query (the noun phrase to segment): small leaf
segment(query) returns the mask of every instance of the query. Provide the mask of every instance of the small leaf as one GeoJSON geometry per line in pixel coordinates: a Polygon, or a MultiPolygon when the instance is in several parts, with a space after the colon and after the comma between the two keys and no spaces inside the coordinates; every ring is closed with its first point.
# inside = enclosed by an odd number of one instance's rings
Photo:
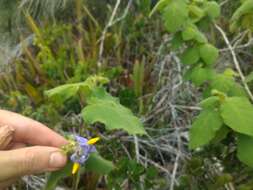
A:
{"type": "Polygon", "coordinates": [[[188,16],[188,10],[187,5],[185,0],[171,0],[163,10],[162,13],[165,24],[166,29],[170,32],[175,32],[180,29],[187,20],[188,16]]]}
{"type": "Polygon", "coordinates": [[[203,10],[201,10],[203,9],[195,5],[189,5],[189,14],[191,18],[193,21],[193,22],[197,22],[202,18],[206,15],[205,14],[203,10]]]}
{"type": "Polygon", "coordinates": [[[61,170],[50,173],[47,179],[46,186],[45,184],[44,190],[55,190],[56,187],[58,182],[62,179],[64,178],[73,175],[71,174],[73,163],[69,161],[66,166],[62,169],[61,170]]]}
{"type": "Polygon", "coordinates": [[[82,86],[82,83],[77,83],[73,84],[70,84],[62,85],[47,91],[45,91],[45,95],[53,101],[53,102],[62,103],[67,100],[77,95],[77,94],[79,90],[81,84],[82,86]]]}
{"type": "Polygon", "coordinates": [[[207,65],[213,65],[217,59],[219,55],[218,49],[213,46],[210,44],[204,44],[199,47],[200,52],[200,56],[204,61],[207,65]]]}
{"type": "Polygon", "coordinates": [[[192,40],[194,40],[200,43],[206,43],[207,41],[207,40],[203,33],[199,31],[197,27],[193,24],[188,24],[182,32],[182,36],[183,40],[187,41],[192,40]]]}
{"type": "Polygon", "coordinates": [[[112,162],[104,159],[97,153],[91,153],[88,159],[85,164],[85,171],[91,171],[102,175],[107,174],[113,170],[114,168],[114,166],[112,162]]]}
{"type": "Polygon", "coordinates": [[[221,114],[225,124],[229,127],[233,129],[234,131],[251,136],[253,136],[253,108],[252,104],[248,101],[248,99],[241,97],[230,97],[225,100],[225,101],[221,106],[221,114]]]}
{"type": "Polygon", "coordinates": [[[224,72],[223,74],[228,77],[237,77],[240,75],[232,69],[231,68],[227,68],[224,72]]]}
{"type": "Polygon", "coordinates": [[[237,156],[239,160],[250,167],[253,167],[253,148],[252,150],[253,144],[253,137],[245,135],[239,134],[238,133],[237,150],[237,156]]]}
{"type": "Polygon", "coordinates": [[[205,7],[206,11],[208,15],[211,19],[215,19],[220,16],[221,11],[220,8],[219,4],[217,2],[213,1],[211,2],[206,2],[205,7]]]}
{"type": "Polygon", "coordinates": [[[194,68],[193,69],[191,73],[190,78],[190,79],[196,86],[200,86],[201,85],[205,82],[211,79],[212,79],[212,78],[214,74],[214,70],[210,68],[200,67],[202,66],[198,66],[194,68]]]}
{"type": "Polygon", "coordinates": [[[182,55],[182,56],[181,60],[183,64],[190,65],[195,63],[198,62],[199,58],[200,58],[198,48],[196,47],[189,47],[189,48],[185,50],[185,51],[182,55]]]}
{"type": "Polygon", "coordinates": [[[190,129],[190,141],[189,146],[192,150],[193,149],[200,147],[209,143],[215,136],[217,131],[221,128],[223,124],[222,119],[220,116],[219,112],[218,112],[214,110],[205,110],[200,113],[200,114],[196,119],[190,129]]]}
{"type": "Polygon", "coordinates": [[[182,32],[182,36],[183,40],[187,41],[189,40],[193,40],[195,38],[196,34],[196,26],[192,24],[188,25],[182,32]]]}

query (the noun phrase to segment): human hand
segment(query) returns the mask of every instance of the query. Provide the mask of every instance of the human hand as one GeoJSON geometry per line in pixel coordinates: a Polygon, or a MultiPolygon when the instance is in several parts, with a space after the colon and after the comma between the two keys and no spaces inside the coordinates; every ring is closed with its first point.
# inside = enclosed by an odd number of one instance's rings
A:
{"type": "Polygon", "coordinates": [[[28,118],[12,112],[0,110],[0,175],[0,189],[7,186],[11,184],[19,177],[26,175],[40,173],[48,171],[53,171],[57,170],[61,168],[65,165],[67,160],[66,156],[62,154],[61,150],[57,148],[67,143],[67,141],[61,136],[44,125],[38,122],[28,118]],[[27,145],[31,145],[30,147],[26,147],[27,145]]]}

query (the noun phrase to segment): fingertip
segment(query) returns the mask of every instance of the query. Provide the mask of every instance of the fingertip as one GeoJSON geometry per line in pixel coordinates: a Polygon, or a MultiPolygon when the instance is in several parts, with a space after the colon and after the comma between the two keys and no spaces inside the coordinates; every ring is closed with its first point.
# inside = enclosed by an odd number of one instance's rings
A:
{"type": "Polygon", "coordinates": [[[57,152],[52,152],[50,156],[49,164],[49,168],[52,169],[58,169],[64,167],[66,165],[67,161],[66,155],[65,155],[60,151],[55,151],[57,152]]]}

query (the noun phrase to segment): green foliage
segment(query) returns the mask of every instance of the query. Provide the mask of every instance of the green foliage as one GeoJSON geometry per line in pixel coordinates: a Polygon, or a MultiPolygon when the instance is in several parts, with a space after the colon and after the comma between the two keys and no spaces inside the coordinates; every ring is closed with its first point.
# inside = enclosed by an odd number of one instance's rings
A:
{"type": "Polygon", "coordinates": [[[253,159],[252,161],[253,152],[252,148],[253,144],[253,139],[252,135],[250,136],[245,135],[241,134],[238,135],[237,146],[237,157],[244,163],[251,167],[253,167],[253,159]]]}
{"type": "Polygon", "coordinates": [[[201,112],[201,113],[196,119],[192,125],[191,129],[190,130],[190,138],[189,147],[192,149],[194,149],[207,144],[216,136],[216,132],[222,127],[223,123],[222,118],[221,118],[219,113],[216,111],[212,109],[208,109],[201,112]]]}
{"type": "MultiPolygon", "coordinates": [[[[114,164],[113,166],[112,162],[108,161],[103,158],[97,153],[91,153],[89,157],[85,164],[82,168],[80,172],[85,171],[94,172],[102,175],[107,174],[113,170],[114,168],[114,164]]],[[[72,171],[73,163],[70,161],[68,161],[67,165],[62,169],[58,171],[54,172],[53,172],[48,175],[47,182],[44,189],[47,190],[54,190],[56,187],[59,181],[66,177],[68,177],[72,175],[72,171]]]]}
{"type": "Polygon", "coordinates": [[[98,76],[90,76],[86,81],[79,83],[62,85],[50,90],[44,93],[53,101],[62,103],[68,99],[72,98],[78,95],[84,95],[87,101],[88,105],[82,110],[82,114],[84,121],[88,124],[92,124],[98,122],[105,124],[106,129],[111,130],[119,129],[123,129],[130,134],[145,134],[145,131],[139,119],[133,115],[131,111],[120,104],[118,100],[107,93],[102,88],[98,88],[99,86],[108,82],[106,78],[98,76]]]}
{"type": "Polygon", "coordinates": [[[218,49],[213,46],[210,44],[204,44],[199,47],[200,56],[207,65],[211,65],[214,64],[218,57],[219,56],[218,49]]]}
{"type": "MultiPolygon", "coordinates": [[[[130,134],[146,134],[141,122],[138,118],[134,116],[132,112],[127,108],[121,105],[117,99],[108,94],[102,86],[103,84],[108,83],[108,79],[100,76],[90,76],[83,82],[62,85],[50,90],[46,91],[45,94],[50,100],[59,103],[63,103],[69,99],[76,97],[78,95],[85,98],[87,105],[83,108],[82,113],[83,120],[88,124],[91,124],[99,122],[104,124],[107,130],[122,129],[126,131],[130,134]]],[[[85,164],[85,171],[91,171],[100,174],[106,174],[110,172],[114,167],[112,163],[104,159],[97,154],[91,154],[89,158],[85,164]]],[[[57,183],[62,177],[69,176],[68,166],[61,171],[51,174],[48,180],[47,186],[49,190],[54,188],[57,183]]]]}
{"type": "Polygon", "coordinates": [[[220,15],[220,11],[221,13],[220,7],[218,3],[214,1],[210,1],[212,2],[206,2],[205,7],[205,9],[208,15],[211,19],[215,19],[219,17],[220,15]]]}
{"type": "Polygon", "coordinates": [[[45,91],[45,95],[50,99],[55,102],[60,103],[62,103],[67,100],[76,96],[80,93],[84,93],[85,95],[89,95],[94,88],[100,85],[101,85],[105,84],[109,82],[108,79],[100,76],[91,76],[83,82],[71,84],[68,84],[62,85],[47,91],[45,91]]]}
{"type": "Polygon", "coordinates": [[[116,190],[121,190],[122,188],[122,183],[126,180],[124,179],[129,179],[128,184],[131,185],[131,189],[136,190],[138,190],[142,188],[147,189],[153,189],[155,188],[162,189],[164,185],[166,179],[162,179],[159,175],[158,171],[153,167],[149,167],[145,168],[140,164],[133,160],[126,158],[124,158],[119,161],[117,169],[113,170],[109,175],[108,177],[109,185],[109,189],[113,188],[116,190]],[[143,180],[143,183],[141,185],[140,180],[143,180]],[[157,179],[161,180],[157,182],[156,179],[157,179]]]}
{"type": "Polygon", "coordinates": [[[200,57],[198,48],[196,47],[191,47],[187,49],[186,49],[182,55],[182,56],[181,60],[183,64],[190,65],[194,64],[199,61],[200,57]]]}
{"type": "MultiPolygon", "coordinates": [[[[214,67],[219,55],[219,51],[214,45],[210,44],[200,29],[205,28],[217,19],[221,15],[220,5],[215,1],[209,1],[205,0],[197,1],[165,1],[161,0],[155,8],[161,12],[165,27],[167,31],[174,34],[172,42],[172,48],[187,47],[180,57],[183,64],[190,66],[186,72],[184,78],[203,88],[206,99],[200,102],[202,110],[198,116],[194,121],[190,130],[190,139],[189,148],[194,149],[209,144],[216,144],[226,138],[229,134],[236,138],[239,132],[238,143],[238,158],[244,163],[252,167],[253,165],[247,152],[251,152],[250,149],[252,143],[253,131],[252,122],[253,124],[253,106],[249,101],[244,89],[236,80],[237,74],[231,69],[227,69],[222,73],[216,73],[214,67]],[[202,26],[205,22],[205,27],[202,26]]],[[[236,11],[231,19],[232,27],[237,27],[241,24],[245,28],[252,26],[253,0],[244,0],[242,4],[236,11]]],[[[229,180],[225,177],[217,179],[217,184],[211,185],[212,189],[216,189],[229,180]]],[[[249,75],[248,83],[252,79],[249,75]]]]}
{"type": "Polygon", "coordinates": [[[196,41],[198,43],[207,43],[207,40],[203,33],[200,31],[199,30],[194,24],[188,24],[184,29],[182,32],[182,36],[183,40],[187,41],[192,40],[196,41]]]}
{"type": "Polygon", "coordinates": [[[94,172],[102,175],[110,173],[115,167],[114,167],[113,163],[103,158],[97,153],[91,153],[89,157],[84,166],[85,170],[85,171],[94,172]]]}
{"type": "Polygon", "coordinates": [[[144,62],[141,63],[137,62],[134,65],[133,72],[133,76],[132,76],[134,84],[134,91],[136,96],[138,97],[142,95],[143,93],[144,77],[144,62]]]}
{"type": "Polygon", "coordinates": [[[230,74],[226,74],[226,70],[223,74],[216,74],[213,78],[213,79],[210,84],[210,88],[213,89],[217,89],[215,90],[221,91],[225,93],[229,96],[238,96],[247,97],[247,95],[245,91],[241,85],[236,82],[234,76],[230,74]]]}
{"type": "Polygon", "coordinates": [[[54,190],[56,187],[58,182],[62,179],[71,175],[72,168],[73,164],[72,162],[68,162],[67,164],[62,170],[53,172],[48,175],[47,182],[45,186],[44,190],[54,190]]]}
{"type": "Polygon", "coordinates": [[[189,16],[192,18],[190,19],[194,21],[192,22],[197,22],[205,16],[205,11],[201,8],[193,4],[189,5],[189,16]]]}
{"type": "Polygon", "coordinates": [[[123,129],[129,133],[130,134],[145,134],[145,131],[139,119],[133,115],[131,111],[123,106],[117,101],[110,100],[106,99],[104,97],[102,98],[92,98],[88,101],[88,105],[82,110],[82,116],[85,122],[89,123],[87,124],[92,124],[98,122],[105,124],[106,129],[108,130],[123,129]]]}
{"type": "Polygon", "coordinates": [[[225,124],[230,127],[235,131],[244,134],[251,136],[253,136],[253,129],[252,125],[253,121],[253,107],[251,103],[245,98],[235,97],[230,97],[232,98],[227,98],[223,104],[221,106],[221,114],[225,124]]]}
{"type": "Polygon", "coordinates": [[[212,97],[207,97],[209,98],[205,99],[198,104],[202,107],[200,108],[207,109],[211,108],[216,108],[220,105],[220,101],[219,97],[215,96],[210,96],[212,97]]]}
{"type": "Polygon", "coordinates": [[[246,1],[242,1],[242,5],[235,11],[231,19],[231,24],[230,28],[232,31],[236,31],[237,29],[242,27],[244,29],[250,29],[252,32],[253,28],[252,20],[253,14],[253,2],[250,0],[244,0],[246,1]]]}
{"type": "Polygon", "coordinates": [[[188,15],[188,11],[186,1],[184,0],[173,0],[169,1],[165,8],[162,11],[164,21],[166,29],[170,32],[175,32],[181,28],[186,21],[188,15]]]}
{"type": "Polygon", "coordinates": [[[188,71],[185,75],[185,79],[192,81],[196,86],[200,86],[201,85],[205,82],[212,79],[214,75],[214,71],[210,68],[208,67],[204,67],[201,65],[194,65],[194,67],[188,70],[188,71]]]}
{"type": "MultiPolygon", "coordinates": [[[[45,1],[12,1],[2,0],[0,5],[2,20],[6,21],[1,25],[3,30],[9,30],[14,24],[10,22],[14,16],[10,12],[20,3],[24,4],[19,8],[28,11],[27,20],[35,36],[34,44],[22,47],[23,53],[21,58],[14,64],[15,74],[5,77],[0,76],[1,97],[1,105],[48,124],[51,128],[65,132],[72,128],[83,134],[87,127],[92,135],[97,133],[97,128],[86,124],[100,123],[104,124],[106,130],[122,129],[130,134],[145,134],[144,128],[138,119],[125,105],[141,115],[151,107],[146,101],[155,92],[149,89],[157,86],[151,86],[150,71],[155,58],[153,51],[161,41],[160,24],[156,16],[153,20],[147,18],[152,0],[138,0],[133,2],[126,17],[110,27],[105,36],[102,68],[96,68],[102,29],[112,12],[115,1],[92,0],[80,5],[81,0],[45,1]],[[109,81],[89,83],[85,80],[98,71],[111,80],[109,81]],[[83,120],[76,120],[71,114],[78,114],[82,110],[83,120]],[[102,84],[107,84],[106,89],[119,97],[119,100],[107,93],[102,84]],[[51,20],[35,20],[42,17],[55,19],[51,20]],[[64,17],[63,21],[66,25],[56,20],[60,17],[64,17]],[[46,100],[42,93],[43,91],[50,101],[46,100]],[[65,10],[68,14],[60,14],[65,10]],[[56,102],[60,107],[50,102],[56,102]],[[77,11],[72,10],[76,5],[77,11]],[[78,18],[74,19],[76,13],[78,18]]],[[[160,0],[156,5],[151,14],[157,10],[161,12],[166,31],[171,32],[172,40],[167,47],[180,53],[181,62],[186,65],[181,71],[187,70],[185,77],[198,87],[198,92],[204,92],[206,98],[199,104],[202,109],[199,115],[194,121],[190,133],[190,147],[195,148],[204,146],[205,149],[199,149],[191,155],[200,154],[202,158],[189,160],[186,165],[182,163],[188,176],[181,176],[178,189],[192,189],[196,190],[211,189],[222,189],[226,186],[235,185],[235,190],[240,182],[228,184],[232,179],[228,172],[236,176],[245,184],[241,189],[251,189],[252,185],[244,176],[248,176],[249,170],[244,171],[245,167],[237,161],[234,155],[237,150],[237,157],[244,163],[252,167],[250,155],[252,133],[249,126],[252,109],[248,97],[235,72],[230,69],[222,73],[222,67],[217,68],[217,73],[214,68],[219,55],[215,45],[221,47],[223,44],[212,26],[216,21],[226,30],[229,16],[223,12],[231,12],[239,5],[240,1],[228,1],[223,5],[222,16],[219,21],[221,1],[203,0],[160,0]],[[218,174],[213,174],[216,169],[217,164],[221,164],[225,172],[218,170],[218,174]],[[210,168],[206,167],[206,163],[211,161],[210,168]],[[232,8],[227,8],[228,4],[233,4],[232,8]]],[[[165,181],[161,175],[152,168],[147,168],[133,160],[125,158],[125,161],[119,160],[126,155],[118,150],[121,145],[118,140],[114,145],[115,149],[103,144],[97,148],[108,158],[108,154],[116,154],[113,160],[117,165],[111,173],[105,177],[109,189],[167,189],[161,186],[165,181]]],[[[235,30],[246,29],[252,30],[252,12],[251,1],[244,0],[236,11],[232,18],[230,27],[235,30]]],[[[86,161],[86,167],[82,167],[82,172],[89,171],[106,174],[113,168],[112,163],[99,157],[86,161]]],[[[58,173],[51,183],[51,189],[66,175],[58,173]]],[[[89,184],[93,181],[88,179],[81,181],[79,189],[89,188],[89,184]]],[[[120,16],[128,1],[121,1],[116,17],[120,16]]],[[[131,157],[134,153],[131,143],[126,142],[126,146],[131,157]]],[[[66,180],[65,185],[70,186],[73,180],[66,180]]],[[[154,154],[155,161],[160,162],[159,158],[154,154]]],[[[251,76],[246,80],[251,85],[251,76]]],[[[248,65],[242,69],[247,73],[248,65]]],[[[71,173],[69,168],[65,173],[71,173]]],[[[163,53],[164,49],[158,51],[163,53]]]]}

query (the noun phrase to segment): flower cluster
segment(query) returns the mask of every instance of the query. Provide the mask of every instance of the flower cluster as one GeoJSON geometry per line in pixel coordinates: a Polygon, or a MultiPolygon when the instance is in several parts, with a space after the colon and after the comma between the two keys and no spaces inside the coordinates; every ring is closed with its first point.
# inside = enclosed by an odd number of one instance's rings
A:
{"type": "Polygon", "coordinates": [[[89,157],[90,153],[95,152],[96,152],[96,149],[94,145],[99,139],[98,137],[94,138],[93,138],[89,140],[83,137],[75,135],[75,145],[74,152],[70,157],[71,161],[75,163],[74,164],[72,170],[72,174],[74,174],[79,170],[80,166],[81,165],[85,163],[85,162],[89,157]]]}

